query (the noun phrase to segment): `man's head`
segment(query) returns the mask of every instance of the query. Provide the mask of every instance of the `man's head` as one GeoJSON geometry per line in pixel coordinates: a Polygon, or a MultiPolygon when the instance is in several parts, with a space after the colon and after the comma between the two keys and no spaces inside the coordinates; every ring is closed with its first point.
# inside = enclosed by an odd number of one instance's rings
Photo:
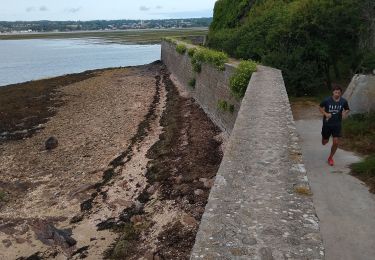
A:
{"type": "Polygon", "coordinates": [[[340,85],[335,84],[334,86],[333,84],[332,91],[332,95],[334,99],[339,99],[341,97],[342,93],[342,89],[340,85]]]}

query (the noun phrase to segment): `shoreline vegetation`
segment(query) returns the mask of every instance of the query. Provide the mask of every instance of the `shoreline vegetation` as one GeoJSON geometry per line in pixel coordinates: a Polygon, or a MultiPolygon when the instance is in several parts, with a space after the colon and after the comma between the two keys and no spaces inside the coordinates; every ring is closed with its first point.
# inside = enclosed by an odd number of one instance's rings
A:
{"type": "Polygon", "coordinates": [[[53,33],[49,32],[45,33],[13,34],[0,34],[0,40],[13,40],[36,39],[54,39],[77,38],[81,38],[102,39],[109,43],[122,43],[126,44],[133,43],[139,44],[156,43],[161,43],[162,38],[169,37],[199,36],[205,36],[208,32],[208,28],[204,27],[198,27],[200,28],[177,29],[156,29],[126,30],[104,31],[88,31],[80,32],[82,31],[72,32],[59,32],[53,33]]]}

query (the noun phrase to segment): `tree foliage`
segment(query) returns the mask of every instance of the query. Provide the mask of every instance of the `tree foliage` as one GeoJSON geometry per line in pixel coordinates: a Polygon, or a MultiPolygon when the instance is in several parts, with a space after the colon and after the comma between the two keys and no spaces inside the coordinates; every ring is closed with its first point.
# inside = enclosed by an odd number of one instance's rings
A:
{"type": "Polygon", "coordinates": [[[292,95],[298,95],[314,94],[320,91],[323,85],[330,85],[332,79],[338,80],[350,74],[358,65],[358,50],[361,27],[361,20],[360,16],[362,9],[361,0],[267,0],[248,1],[218,0],[215,5],[213,21],[210,28],[208,43],[210,47],[222,50],[235,57],[245,59],[251,59],[281,69],[284,75],[288,91],[292,95]]]}

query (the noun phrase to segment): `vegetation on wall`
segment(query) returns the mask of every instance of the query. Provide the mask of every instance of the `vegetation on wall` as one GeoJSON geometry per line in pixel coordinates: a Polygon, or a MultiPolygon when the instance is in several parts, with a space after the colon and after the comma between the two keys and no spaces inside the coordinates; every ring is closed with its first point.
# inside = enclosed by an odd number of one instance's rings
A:
{"type": "Polygon", "coordinates": [[[198,72],[199,73],[201,69],[201,64],[206,63],[210,64],[211,65],[217,69],[222,71],[225,70],[225,63],[229,61],[228,55],[223,52],[219,51],[212,50],[207,48],[197,48],[194,52],[192,57],[191,60],[194,71],[198,72]]]}
{"type": "Polygon", "coordinates": [[[253,61],[248,60],[250,61],[241,61],[240,63],[233,74],[230,79],[230,88],[232,95],[238,98],[242,98],[245,94],[248,85],[251,77],[252,73],[256,71],[256,68],[257,64],[253,61]]]}
{"type": "Polygon", "coordinates": [[[279,0],[248,1],[242,0],[218,0],[215,5],[213,22],[210,27],[208,38],[208,46],[215,49],[221,50],[236,58],[250,59],[278,68],[282,70],[289,94],[299,96],[319,93],[323,87],[329,87],[332,81],[348,80],[353,72],[358,68],[359,61],[359,40],[363,24],[361,20],[361,2],[366,0],[318,0],[314,1],[308,0],[293,0],[289,1],[279,0]]]}
{"type": "Polygon", "coordinates": [[[176,45],[176,50],[178,53],[182,55],[183,53],[184,55],[187,49],[186,45],[181,43],[180,43],[176,45]]]}
{"type": "Polygon", "coordinates": [[[217,106],[220,111],[225,112],[230,111],[228,112],[233,113],[235,108],[233,104],[229,104],[226,100],[218,100],[218,102],[217,106]]]}
{"type": "Polygon", "coordinates": [[[191,88],[195,88],[196,82],[196,80],[197,79],[193,78],[189,80],[188,84],[191,88]]]}

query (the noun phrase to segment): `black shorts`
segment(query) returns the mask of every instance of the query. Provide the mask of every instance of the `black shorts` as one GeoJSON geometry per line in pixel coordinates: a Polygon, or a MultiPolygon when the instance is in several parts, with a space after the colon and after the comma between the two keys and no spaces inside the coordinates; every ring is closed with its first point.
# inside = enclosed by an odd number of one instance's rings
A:
{"type": "Polygon", "coordinates": [[[322,134],[323,139],[327,139],[326,140],[330,138],[330,136],[337,137],[341,137],[341,124],[336,124],[338,125],[323,125],[321,134],[322,134]]]}

